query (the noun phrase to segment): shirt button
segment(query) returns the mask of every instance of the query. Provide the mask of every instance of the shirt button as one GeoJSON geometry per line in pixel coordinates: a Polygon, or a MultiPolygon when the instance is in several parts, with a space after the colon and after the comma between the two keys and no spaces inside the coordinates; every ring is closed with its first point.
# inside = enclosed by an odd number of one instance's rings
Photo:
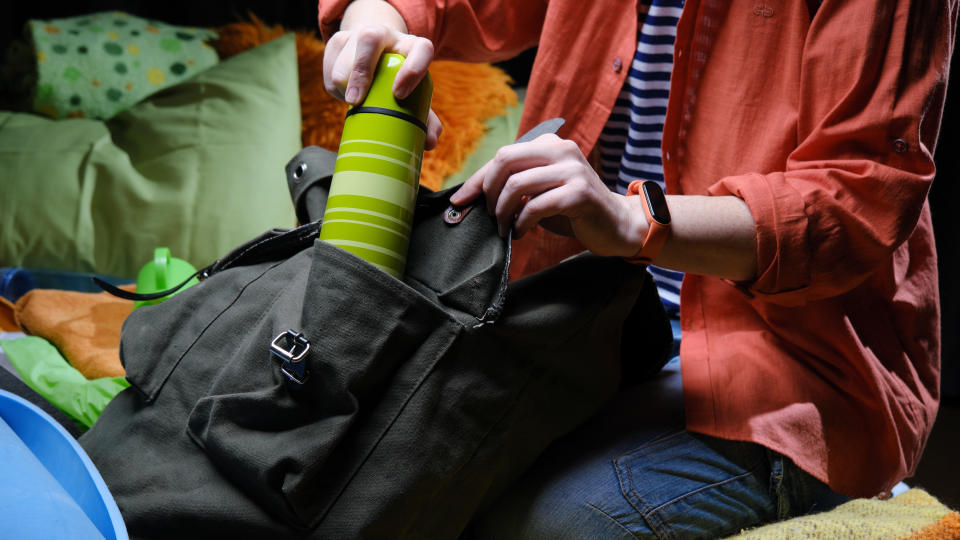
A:
{"type": "Polygon", "coordinates": [[[909,146],[907,142],[903,139],[896,139],[894,142],[894,150],[898,153],[902,153],[908,150],[909,146]]]}
{"type": "Polygon", "coordinates": [[[622,63],[621,58],[617,57],[612,60],[611,65],[612,68],[614,72],[618,73],[621,71],[622,67],[622,63]]]}

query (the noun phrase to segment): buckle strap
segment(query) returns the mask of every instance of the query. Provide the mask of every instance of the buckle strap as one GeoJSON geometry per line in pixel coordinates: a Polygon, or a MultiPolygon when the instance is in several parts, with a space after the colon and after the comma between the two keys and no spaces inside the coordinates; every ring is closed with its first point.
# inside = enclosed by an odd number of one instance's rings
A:
{"type": "Polygon", "coordinates": [[[280,371],[286,377],[288,385],[295,389],[299,389],[309,378],[309,373],[303,360],[310,348],[309,340],[301,333],[293,330],[288,330],[276,336],[269,345],[270,353],[280,361],[280,371]]]}
{"type": "Polygon", "coordinates": [[[150,293],[137,293],[124,290],[115,286],[96,277],[92,277],[93,282],[104,291],[116,297],[128,300],[139,301],[148,301],[162,298],[174,293],[183,287],[191,280],[196,277],[201,280],[207,277],[203,274],[210,268],[209,267],[199,270],[174,287],[161,291],[150,293]]]}
{"type": "Polygon", "coordinates": [[[259,237],[235,249],[209,267],[210,271],[206,277],[235,266],[247,266],[286,258],[295,253],[311,245],[319,235],[320,227],[320,221],[305,224],[296,228],[273,233],[259,237]]]}
{"type": "Polygon", "coordinates": [[[299,223],[305,223],[319,220],[323,215],[332,177],[335,168],[337,153],[316,146],[308,146],[297,153],[285,166],[288,187],[299,223]]]}

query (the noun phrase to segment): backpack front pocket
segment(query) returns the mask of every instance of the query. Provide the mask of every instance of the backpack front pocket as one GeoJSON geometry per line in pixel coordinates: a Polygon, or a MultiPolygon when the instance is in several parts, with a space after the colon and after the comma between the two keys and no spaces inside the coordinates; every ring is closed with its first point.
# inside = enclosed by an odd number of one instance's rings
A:
{"type": "Polygon", "coordinates": [[[416,291],[349,253],[319,241],[312,250],[309,272],[285,287],[268,286],[273,295],[253,289],[236,304],[240,311],[250,312],[249,302],[264,302],[262,317],[247,327],[230,326],[229,310],[223,318],[224,331],[234,331],[238,342],[235,354],[217,375],[206,396],[199,399],[188,417],[188,433],[224,475],[275,515],[294,526],[308,528],[318,522],[433,367],[454,342],[461,328],[444,310],[416,291]],[[310,347],[302,359],[306,368],[302,386],[285,376],[276,355],[270,354],[270,344],[288,329],[301,334],[310,347]]]}

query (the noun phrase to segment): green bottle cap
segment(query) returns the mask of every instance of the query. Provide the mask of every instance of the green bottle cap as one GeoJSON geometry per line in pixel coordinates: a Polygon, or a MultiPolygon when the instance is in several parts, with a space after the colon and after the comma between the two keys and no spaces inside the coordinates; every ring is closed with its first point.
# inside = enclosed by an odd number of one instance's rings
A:
{"type": "Polygon", "coordinates": [[[397,73],[406,57],[395,53],[386,53],[380,59],[371,85],[367,95],[360,107],[374,107],[392,110],[417,119],[421,124],[426,125],[431,102],[433,86],[428,73],[409,96],[401,100],[397,100],[393,93],[393,84],[397,73]]]}

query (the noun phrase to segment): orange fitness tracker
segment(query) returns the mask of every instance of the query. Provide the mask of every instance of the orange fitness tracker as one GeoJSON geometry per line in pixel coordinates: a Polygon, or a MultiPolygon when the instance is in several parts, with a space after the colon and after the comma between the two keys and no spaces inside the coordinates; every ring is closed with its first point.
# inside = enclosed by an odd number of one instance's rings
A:
{"type": "Polygon", "coordinates": [[[664,192],[658,183],[653,181],[634,180],[628,187],[626,196],[642,195],[642,204],[649,226],[647,234],[639,251],[631,257],[623,258],[628,262],[636,264],[650,264],[659,253],[669,233],[671,219],[664,192]]]}

